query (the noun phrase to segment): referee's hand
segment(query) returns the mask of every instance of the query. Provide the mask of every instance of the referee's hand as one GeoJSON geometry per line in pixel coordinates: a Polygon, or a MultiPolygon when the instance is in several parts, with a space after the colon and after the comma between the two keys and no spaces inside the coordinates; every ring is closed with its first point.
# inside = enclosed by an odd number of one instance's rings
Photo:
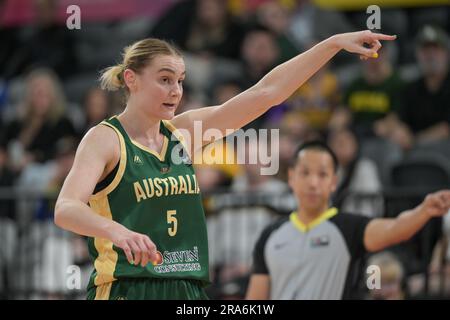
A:
{"type": "Polygon", "coordinates": [[[433,193],[429,194],[420,205],[421,210],[430,217],[436,217],[445,215],[450,209],[450,190],[443,190],[433,193]]]}
{"type": "Polygon", "coordinates": [[[159,258],[157,254],[157,249],[155,245],[147,235],[142,234],[134,232],[128,229],[121,225],[122,228],[112,236],[111,240],[115,246],[121,248],[124,252],[130,264],[139,265],[139,264],[144,268],[149,262],[153,263],[157,262],[159,258]]]}

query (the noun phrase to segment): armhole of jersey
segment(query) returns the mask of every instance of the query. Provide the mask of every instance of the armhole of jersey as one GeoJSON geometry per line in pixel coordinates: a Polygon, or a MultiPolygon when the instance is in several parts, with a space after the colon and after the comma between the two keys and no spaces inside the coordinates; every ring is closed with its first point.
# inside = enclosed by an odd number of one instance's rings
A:
{"type": "Polygon", "coordinates": [[[167,120],[162,120],[162,121],[164,125],[180,142],[183,146],[187,153],[190,159],[191,158],[192,159],[190,151],[191,151],[190,148],[188,148],[186,144],[186,140],[182,134],[181,133],[179,129],[175,127],[172,123],[167,120]]]}
{"type": "MultiPolygon", "coordinates": [[[[113,129],[116,133],[119,139],[120,149],[120,157],[117,170],[115,175],[111,182],[100,191],[92,195],[91,199],[95,200],[105,196],[112,192],[117,186],[121,180],[125,171],[127,159],[125,142],[123,137],[119,130],[110,124],[106,122],[102,122],[101,124],[109,127],[113,129]]],[[[101,180],[104,181],[105,179],[101,180]]]]}
{"type": "Polygon", "coordinates": [[[120,162],[120,158],[117,162],[117,163],[114,168],[104,179],[97,183],[97,185],[95,186],[93,194],[95,194],[102,191],[103,190],[113,181],[118,171],[120,162]]]}

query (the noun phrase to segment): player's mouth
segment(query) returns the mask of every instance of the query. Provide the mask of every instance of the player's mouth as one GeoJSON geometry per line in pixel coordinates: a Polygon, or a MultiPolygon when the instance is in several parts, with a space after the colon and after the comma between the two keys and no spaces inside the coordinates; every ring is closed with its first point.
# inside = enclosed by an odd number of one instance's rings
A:
{"type": "Polygon", "coordinates": [[[177,105],[178,104],[172,103],[163,103],[163,106],[169,109],[175,109],[177,105]]]}

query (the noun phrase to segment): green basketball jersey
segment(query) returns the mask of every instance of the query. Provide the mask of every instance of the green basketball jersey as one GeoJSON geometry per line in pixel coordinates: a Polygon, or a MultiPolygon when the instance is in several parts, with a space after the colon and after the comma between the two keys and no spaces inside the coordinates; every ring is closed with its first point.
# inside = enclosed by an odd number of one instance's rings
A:
{"type": "Polygon", "coordinates": [[[123,250],[115,246],[108,239],[89,238],[88,242],[90,254],[94,261],[95,270],[92,275],[90,286],[98,286],[122,278],[153,278],[188,279],[199,280],[205,284],[209,281],[207,232],[200,191],[193,168],[185,152],[181,152],[183,138],[168,121],[161,121],[160,131],[164,136],[164,143],[160,154],[140,144],[129,137],[116,116],[101,123],[114,129],[119,138],[121,154],[114,178],[105,188],[91,196],[88,204],[96,213],[113,220],[136,232],[148,235],[156,245],[160,259],[156,264],[149,263],[146,267],[136,266],[129,263],[123,250]]]}

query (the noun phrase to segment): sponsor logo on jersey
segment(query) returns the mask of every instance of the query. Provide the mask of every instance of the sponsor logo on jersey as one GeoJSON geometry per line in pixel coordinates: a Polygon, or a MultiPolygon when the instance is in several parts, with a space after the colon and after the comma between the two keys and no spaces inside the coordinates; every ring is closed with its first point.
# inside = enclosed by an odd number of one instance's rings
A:
{"type": "Polygon", "coordinates": [[[200,271],[201,267],[199,261],[199,255],[198,248],[199,247],[195,246],[191,249],[179,251],[164,251],[162,254],[158,252],[161,256],[160,263],[154,264],[154,268],[155,272],[160,273],[185,272],[200,271]]]}
{"type": "Polygon", "coordinates": [[[137,164],[142,165],[143,163],[139,156],[137,155],[135,155],[133,159],[133,162],[137,164]]]}

